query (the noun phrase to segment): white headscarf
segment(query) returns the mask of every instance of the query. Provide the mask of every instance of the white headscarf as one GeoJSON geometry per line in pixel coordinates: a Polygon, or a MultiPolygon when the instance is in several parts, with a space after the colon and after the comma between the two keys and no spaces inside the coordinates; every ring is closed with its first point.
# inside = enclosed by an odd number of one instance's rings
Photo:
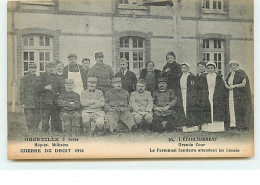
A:
{"type": "Polygon", "coordinates": [[[216,66],[215,62],[211,61],[209,61],[206,65],[207,68],[209,64],[210,65],[213,65],[215,68],[216,70],[216,66]]]}

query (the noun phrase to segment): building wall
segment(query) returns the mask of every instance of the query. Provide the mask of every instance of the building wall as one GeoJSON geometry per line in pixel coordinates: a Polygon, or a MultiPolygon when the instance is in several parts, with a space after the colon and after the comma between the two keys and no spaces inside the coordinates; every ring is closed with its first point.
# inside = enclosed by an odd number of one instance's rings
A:
{"type": "MultiPolygon", "coordinates": [[[[94,52],[103,51],[105,56],[105,63],[112,65],[114,70],[117,70],[118,52],[119,43],[118,35],[128,33],[131,35],[139,34],[144,36],[149,46],[147,46],[149,51],[146,58],[154,61],[157,69],[161,69],[165,64],[165,54],[169,51],[177,49],[174,36],[174,26],[171,12],[169,8],[163,7],[150,7],[145,9],[127,11],[123,9],[117,10],[118,1],[108,0],[104,2],[101,0],[95,1],[91,0],[72,2],[54,0],[53,6],[48,6],[22,5],[17,2],[9,3],[8,16],[8,23],[7,27],[8,31],[8,81],[9,87],[12,82],[19,84],[19,78],[22,74],[21,64],[17,63],[21,57],[19,53],[21,46],[21,34],[26,30],[44,30],[55,35],[55,40],[57,49],[55,59],[59,59],[66,64],[68,63],[67,57],[68,53],[73,52],[77,53],[79,63],[82,57],[89,57],[93,66],[94,62],[94,52]],[[12,28],[12,10],[14,14],[13,30],[12,28]],[[14,35],[14,41],[12,41],[12,35],[14,35]],[[17,75],[14,74],[17,69],[17,75]],[[126,15],[126,12],[131,14],[126,15]]],[[[229,58],[237,58],[246,65],[248,62],[253,60],[253,5],[252,1],[242,1],[238,3],[233,0],[224,0],[228,5],[229,9],[226,15],[215,15],[205,16],[201,10],[201,0],[183,0],[181,18],[179,23],[180,29],[180,43],[178,47],[180,52],[177,58],[177,62],[189,62],[191,65],[191,71],[196,74],[196,64],[200,59],[199,55],[201,39],[204,35],[219,35],[229,39],[227,44],[229,58]]],[[[252,74],[253,68],[246,67],[245,69],[248,74],[252,74]]],[[[13,96],[8,96],[8,101],[12,100],[13,96]]],[[[16,88],[16,95],[19,93],[16,88]]],[[[9,93],[13,89],[8,89],[9,93]]]]}

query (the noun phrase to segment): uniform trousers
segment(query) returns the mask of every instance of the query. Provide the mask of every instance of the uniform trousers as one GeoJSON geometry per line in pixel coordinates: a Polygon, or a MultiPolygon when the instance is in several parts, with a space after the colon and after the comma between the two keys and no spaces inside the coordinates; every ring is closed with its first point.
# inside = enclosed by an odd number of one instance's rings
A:
{"type": "Polygon", "coordinates": [[[40,109],[38,108],[24,108],[24,112],[26,123],[26,127],[27,125],[28,129],[34,128],[38,128],[39,124],[41,120],[41,118],[40,109]]]}
{"type": "Polygon", "coordinates": [[[157,115],[155,112],[153,115],[153,122],[152,129],[155,131],[162,132],[160,131],[166,130],[171,131],[173,128],[173,120],[174,118],[172,114],[164,116],[162,115],[157,115]],[[167,121],[166,125],[165,126],[161,123],[165,121],[166,121],[167,121]]]}
{"type": "Polygon", "coordinates": [[[89,130],[93,132],[97,126],[99,129],[103,129],[104,125],[104,118],[105,120],[104,116],[101,116],[93,112],[89,112],[85,110],[82,110],[82,116],[83,126],[86,130],[90,131],[89,130]]]}

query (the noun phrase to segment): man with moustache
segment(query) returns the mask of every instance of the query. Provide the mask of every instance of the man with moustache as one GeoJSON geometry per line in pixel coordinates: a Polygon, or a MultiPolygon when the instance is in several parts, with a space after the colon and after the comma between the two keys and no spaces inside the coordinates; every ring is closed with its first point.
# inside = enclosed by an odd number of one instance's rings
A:
{"type": "Polygon", "coordinates": [[[173,124],[176,112],[175,110],[175,106],[177,102],[177,98],[173,90],[167,88],[167,79],[165,78],[161,78],[157,81],[159,81],[158,85],[159,89],[154,93],[153,100],[154,105],[153,110],[154,110],[153,119],[153,130],[157,132],[169,131],[173,131],[172,130],[174,126],[173,124]]]}
{"type": "Polygon", "coordinates": [[[61,61],[57,60],[56,63],[56,73],[61,85],[62,91],[63,93],[66,89],[65,88],[65,77],[63,75],[64,65],[61,61]]]}
{"type": "Polygon", "coordinates": [[[153,116],[152,110],[153,108],[153,99],[150,92],[145,90],[145,82],[143,79],[139,79],[136,86],[136,91],[131,93],[130,100],[130,105],[133,111],[133,114],[135,122],[136,123],[138,128],[141,130],[149,129],[152,122],[153,116]]]}
{"type": "Polygon", "coordinates": [[[39,95],[37,91],[37,87],[39,82],[39,78],[36,74],[35,75],[37,66],[35,62],[30,62],[29,65],[29,71],[26,75],[21,78],[20,83],[20,101],[23,108],[27,127],[29,132],[38,132],[38,127],[41,120],[40,110],[39,99],[39,95]]]}
{"type": "MultiPolygon", "coordinates": [[[[84,69],[84,75],[86,83],[88,81],[87,78],[88,80],[88,75],[90,67],[90,65],[91,63],[89,58],[86,57],[82,59],[82,65],[84,69]]],[[[88,86],[87,87],[88,83],[87,83],[85,84],[84,85],[84,89],[86,90],[88,86]]]]}
{"type": "Polygon", "coordinates": [[[111,79],[113,78],[114,74],[114,73],[111,66],[108,65],[103,62],[104,60],[104,56],[103,52],[98,52],[94,54],[96,55],[95,56],[96,64],[90,68],[88,75],[88,77],[93,77],[97,78],[97,84],[96,89],[98,89],[102,91],[104,93],[110,89],[111,89],[111,79]]]}
{"type": "Polygon", "coordinates": [[[41,109],[42,117],[42,131],[46,133],[47,132],[48,132],[50,127],[49,122],[51,119],[51,131],[54,132],[62,132],[62,127],[61,122],[59,116],[59,109],[57,104],[57,100],[59,95],[62,91],[61,85],[59,80],[56,74],[56,63],[51,61],[50,62],[46,62],[46,72],[41,74],[39,77],[39,82],[37,90],[39,93],[41,109]]]}
{"type": "Polygon", "coordinates": [[[112,133],[116,130],[118,125],[118,121],[120,120],[127,126],[129,131],[135,131],[137,126],[134,122],[134,119],[130,111],[129,101],[130,97],[128,92],[123,89],[122,86],[121,78],[119,77],[114,77],[112,81],[113,88],[109,90],[105,93],[105,105],[104,109],[106,113],[106,122],[105,126],[106,130],[110,130],[111,134],[112,133]]]}
{"type": "Polygon", "coordinates": [[[127,60],[125,58],[121,58],[123,59],[120,59],[120,71],[115,74],[115,77],[121,77],[122,83],[122,88],[129,92],[130,93],[132,93],[135,89],[137,81],[137,79],[135,73],[132,73],[134,72],[128,70],[127,67],[127,60]]]}
{"type": "Polygon", "coordinates": [[[97,78],[93,77],[88,77],[88,89],[84,90],[81,94],[80,99],[82,107],[82,112],[81,112],[83,124],[83,128],[85,133],[102,133],[104,129],[104,125],[105,113],[103,110],[104,104],[104,96],[102,91],[97,89],[96,88],[97,82],[97,78]]]}

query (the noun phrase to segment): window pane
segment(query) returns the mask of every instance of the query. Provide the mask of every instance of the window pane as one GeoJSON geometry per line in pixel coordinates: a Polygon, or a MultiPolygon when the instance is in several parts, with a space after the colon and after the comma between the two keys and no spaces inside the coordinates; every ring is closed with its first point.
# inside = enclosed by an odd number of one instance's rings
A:
{"type": "Polygon", "coordinates": [[[44,37],[42,36],[40,36],[40,46],[44,46],[44,37]]]}
{"type": "Polygon", "coordinates": [[[218,62],[218,69],[221,69],[221,62],[218,62]]]}
{"type": "Polygon", "coordinates": [[[120,38],[120,47],[124,47],[123,40],[123,38],[120,38]]]}
{"type": "Polygon", "coordinates": [[[123,58],[124,58],[124,53],[122,52],[120,52],[120,59],[123,58]]]}
{"type": "Polygon", "coordinates": [[[34,46],[34,37],[29,37],[29,46],[34,46]]]}
{"type": "Polygon", "coordinates": [[[129,52],[125,52],[125,58],[128,62],[129,60],[129,52]]]}
{"type": "Polygon", "coordinates": [[[143,62],[139,62],[139,69],[143,68],[143,62]]]}
{"type": "Polygon", "coordinates": [[[139,48],[143,48],[143,39],[138,39],[138,46],[139,48]]]}
{"type": "Polygon", "coordinates": [[[49,37],[45,37],[45,46],[50,46],[50,38],[49,37]]]}
{"type": "Polygon", "coordinates": [[[45,52],[45,61],[50,61],[50,52],[45,52]]]}
{"type": "Polygon", "coordinates": [[[217,53],[214,53],[214,61],[217,61],[217,53]]]}
{"type": "Polygon", "coordinates": [[[30,54],[30,61],[34,61],[34,52],[30,52],[29,56],[30,54]]]}
{"type": "Polygon", "coordinates": [[[222,9],[221,5],[221,1],[218,1],[218,9],[222,9]]]}
{"type": "Polygon", "coordinates": [[[39,55],[40,59],[39,57],[40,61],[44,61],[44,52],[40,52],[39,55]]]}
{"type": "Polygon", "coordinates": [[[210,4],[208,0],[206,2],[206,9],[209,9],[210,8],[210,4]]]}
{"type": "Polygon", "coordinates": [[[124,47],[129,47],[129,38],[124,38],[124,47]]]}
{"type": "Polygon", "coordinates": [[[218,56],[218,61],[221,61],[221,53],[219,53],[218,56]]]}
{"type": "Polygon", "coordinates": [[[136,48],[137,48],[137,39],[134,38],[133,41],[133,47],[136,48]]]}
{"type": "Polygon", "coordinates": [[[138,68],[136,69],[140,68],[138,66],[139,62],[133,62],[133,68],[135,69],[138,68]]]}
{"type": "Polygon", "coordinates": [[[214,48],[217,48],[217,44],[218,44],[217,40],[214,40],[214,48]]]}
{"type": "Polygon", "coordinates": [[[40,62],[40,71],[46,71],[44,70],[45,64],[45,62],[40,62]]]}
{"type": "Polygon", "coordinates": [[[210,59],[210,55],[211,54],[207,53],[207,61],[211,60],[210,59]]]}
{"type": "Polygon", "coordinates": [[[23,40],[23,46],[28,46],[28,37],[24,37],[23,40]]]}
{"type": "Polygon", "coordinates": [[[136,52],[133,52],[133,61],[137,61],[138,60],[138,56],[136,52]]]}
{"type": "Polygon", "coordinates": [[[24,71],[28,71],[28,62],[24,62],[24,71]]]}
{"type": "Polygon", "coordinates": [[[213,9],[217,9],[217,2],[215,1],[213,1],[213,9]]]}
{"type": "Polygon", "coordinates": [[[139,54],[139,61],[143,61],[143,53],[141,51],[139,54]]]}
{"type": "Polygon", "coordinates": [[[23,52],[24,58],[24,60],[28,60],[28,52],[23,52]]]}
{"type": "Polygon", "coordinates": [[[221,40],[218,40],[218,48],[221,48],[221,40]]]}

